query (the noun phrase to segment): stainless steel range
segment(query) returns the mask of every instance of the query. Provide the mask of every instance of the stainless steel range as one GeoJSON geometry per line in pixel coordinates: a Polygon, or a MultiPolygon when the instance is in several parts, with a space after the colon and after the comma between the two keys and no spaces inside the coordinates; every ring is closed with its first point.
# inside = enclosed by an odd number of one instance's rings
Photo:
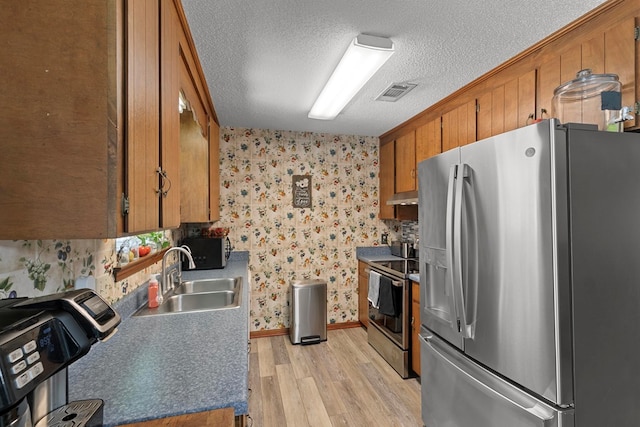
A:
{"type": "MultiPolygon", "coordinates": [[[[409,350],[411,342],[410,331],[410,282],[408,278],[409,274],[418,273],[419,262],[417,258],[395,258],[381,261],[369,262],[369,316],[368,341],[395,370],[404,378],[409,378],[409,350]]],[[[400,255],[413,255],[413,252],[395,250],[398,245],[392,245],[393,253],[400,255]]]]}

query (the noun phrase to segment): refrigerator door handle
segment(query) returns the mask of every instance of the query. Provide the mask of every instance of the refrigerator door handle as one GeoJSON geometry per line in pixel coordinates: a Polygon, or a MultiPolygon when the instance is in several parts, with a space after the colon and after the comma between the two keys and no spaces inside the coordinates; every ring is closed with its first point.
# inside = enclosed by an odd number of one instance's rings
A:
{"type": "Polygon", "coordinates": [[[453,209],[452,232],[451,246],[448,247],[452,259],[450,265],[450,274],[453,291],[455,309],[459,323],[458,330],[461,334],[463,338],[471,338],[470,329],[468,327],[463,280],[462,268],[463,264],[462,255],[462,216],[464,183],[465,177],[468,177],[468,165],[464,164],[460,164],[456,167],[453,209]]]}
{"type": "Polygon", "coordinates": [[[456,195],[455,222],[457,228],[454,232],[454,239],[456,250],[455,260],[456,260],[457,279],[455,283],[458,308],[460,312],[460,334],[465,338],[473,339],[475,334],[475,316],[477,300],[477,288],[478,284],[477,275],[478,264],[477,257],[477,230],[475,193],[473,189],[472,170],[468,164],[461,164],[458,168],[458,174],[456,195]],[[463,237],[463,220],[465,225],[465,234],[463,237]],[[467,256],[463,260],[463,253],[467,256]],[[463,244],[467,245],[463,249],[463,244]]]}
{"type": "MultiPolygon", "coordinates": [[[[455,208],[455,188],[457,171],[459,165],[455,164],[450,167],[448,183],[446,215],[445,229],[446,235],[446,255],[448,284],[452,289],[445,289],[449,298],[449,305],[451,313],[451,317],[452,327],[458,332],[460,332],[460,323],[458,311],[456,307],[456,303],[457,299],[455,294],[456,290],[455,281],[455,267],[454,252],[455,248],[454,243],[454,234],[455,220],[454,216],[455,208]]],[[[447,286],[446,281],[444,286],[447,286]]]]}
{"type": "MultiPolygon", "coordinates": [[[[434,336],[430,334],[425,336],[420,334],[419,339],[425,342],[432,352],[445,363],[465,377],[470,383],[474,383],[480,388],[488,392],[530,414],[541,421],[544,426],[548,425],[555,417],[554,413],[552,409],[542,405],[535,399],[522,392],[511,392],[505,393],[498,389],[502,388],[498,379],[494,384],[490,384],[478,378],[456,363],[456,359],[447,348],[442,346],[434,336]]],[[[508,386],[504,386],[504,391],[508,391],[508,386]]]]}

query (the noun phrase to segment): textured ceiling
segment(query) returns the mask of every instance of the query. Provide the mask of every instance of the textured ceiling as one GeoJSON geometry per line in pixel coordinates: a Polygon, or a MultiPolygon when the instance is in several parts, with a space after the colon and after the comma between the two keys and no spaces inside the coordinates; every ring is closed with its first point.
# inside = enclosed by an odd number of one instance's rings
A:
{"type": "Polygon", "coordinates": [[[436,102],[601,4],[604,0],[485,0],[481,1],[455,0],[181,0],[185,11],[220,123],[224,126],[378,136],[407,120],[436,102]],[[352,39],[360,33],[389,37],[395,44],[396,51],[390,59],[333,121],[307,119],[308,111],[352,39]],[[418,83],[417,87],[395,103],[373,101],[392,82],[418,83]]]}

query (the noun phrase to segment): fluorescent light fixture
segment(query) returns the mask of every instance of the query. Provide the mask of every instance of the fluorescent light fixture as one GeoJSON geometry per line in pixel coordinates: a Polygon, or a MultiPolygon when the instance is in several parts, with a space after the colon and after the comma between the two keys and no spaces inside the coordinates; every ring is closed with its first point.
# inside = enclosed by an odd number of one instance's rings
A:
{"type": "Polygon", "coordinates": [[[389,38],[360,34],[353,40],[308,114],[309,119],[331,120],[335,118],[349,102],[388,59],[394,53],[394,44],[389,38]]]}

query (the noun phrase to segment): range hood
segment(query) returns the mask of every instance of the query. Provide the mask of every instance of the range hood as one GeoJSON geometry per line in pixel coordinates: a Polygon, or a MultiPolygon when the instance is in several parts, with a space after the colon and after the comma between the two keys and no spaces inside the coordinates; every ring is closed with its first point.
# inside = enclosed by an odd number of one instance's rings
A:
{"type": "Polygon", "coordinates": [[[418,205],[418,191],[409,191],[407,192],[402,192],[394,194],[386,203],[388,205],[418,205]]]}

